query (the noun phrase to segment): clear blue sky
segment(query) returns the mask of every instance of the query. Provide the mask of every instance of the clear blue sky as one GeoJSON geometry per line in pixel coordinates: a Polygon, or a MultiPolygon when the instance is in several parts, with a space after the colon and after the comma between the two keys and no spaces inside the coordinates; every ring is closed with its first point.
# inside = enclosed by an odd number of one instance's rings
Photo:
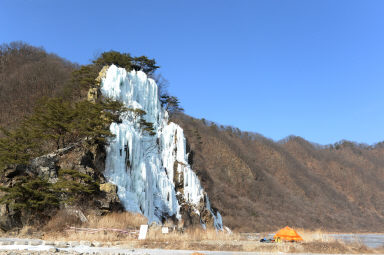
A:
{"type": "Polygon", "coordinates": [[[0,0],[0,42],[20,40],[39,46],[77,63],[86,64],[95,54],[112,49],[155,58],[161,66],[161,73],[170,81],[170,92],[179,98],[187,114],[227,125],[232,125],[244,130],[257,132],[277,140],[293,134],[321,144],[332,143],[344,139],[371,144],[384,139],[384,1],[380,0],[247,0],[200,0],[106,1],[56,0],[0,0]]]}

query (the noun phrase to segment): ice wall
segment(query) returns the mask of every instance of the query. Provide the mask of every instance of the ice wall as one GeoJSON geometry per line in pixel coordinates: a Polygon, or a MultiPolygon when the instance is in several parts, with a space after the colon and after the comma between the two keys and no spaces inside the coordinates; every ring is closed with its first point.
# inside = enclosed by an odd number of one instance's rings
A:
{"type": "Polygon", "coordinates": [[[155,135],[151,135],[140,127],[139,121],[140,117],[134,111],[123,115],[121,123],[111,123],[110,130],[116,136],[111,139],[107,149],[107,153],[105,174],[108,180],[118,186],[118,195],[126,210],[141,213],[147,217],[149,222],[159,222],[171,216],[181,219],[180,207],[184,202],[193,207],[198,215],[202,207],[210,212],[214,221],[214,226],[218,229],[222,229],[222,221],[219,213],[214,213],[198,178],[188,163],[186,149],[186,140],[181,127],[174,123],[168,121],[168,114],[161,106],[158,96],[158,88],[154,80],[148,78],[143,71],[132,71],[128,72],[123,68],[112,65],[108,69],[106,74],[101,83],[101,92],[104,97],[108,97],[123,102],[128,109],[142,109],[147,113],[142,117],[148,122],[153,123],[155,135]],[[182,187],[182,189],[176,189],[175,184],[182,187]]]}

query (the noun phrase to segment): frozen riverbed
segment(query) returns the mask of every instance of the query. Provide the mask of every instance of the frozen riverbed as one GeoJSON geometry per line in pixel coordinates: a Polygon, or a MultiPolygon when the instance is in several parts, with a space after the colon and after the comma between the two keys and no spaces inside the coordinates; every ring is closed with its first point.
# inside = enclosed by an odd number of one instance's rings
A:
{"type": "MultiPolygon", "coordinates": [[[[340,240],[346,242],[346,243],[351,242],[357,242],[361,243],[365,245],[369,248],[375,248],[384,247],[384,233],[379,233],[381,234],[324,234],[325,236],[329,236],[337,240],[340,240]]],[[[259,233],[244,233],[243,236],[247,238],[249,240],[259,240],[264,237],[269,238],[273,238],[274,234],[274,233],[269,234],[265,236],[266,235],[262,235],[259,233]]]]}
{"type": "Polygon", "coordinates": [[[384,246],[384,234],[328,234],[331,236],[336,239],[338,239],[347,242],[360,242],[370,248],[377,248],[383,246],[384,246]]]}

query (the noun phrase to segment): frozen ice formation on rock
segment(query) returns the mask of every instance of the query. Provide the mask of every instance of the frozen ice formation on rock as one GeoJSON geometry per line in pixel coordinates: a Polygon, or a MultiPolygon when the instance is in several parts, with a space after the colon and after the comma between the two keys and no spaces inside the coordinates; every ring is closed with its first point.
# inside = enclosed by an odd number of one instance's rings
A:
{"type": "Polygon", "coordinates": [[[101,82],[101,92],[103,96],[122,102],[127,108],[144,110],[146,114],[142,117],[148,122],[152,123],[156,135],[151,135],[140,128],[138,118],[134,111],[123,114],[121,123],[111,123],[110,130],[116,136],[111,138],[107,150],[105,174],[108,180],[118,186],[118,195],[126,210],[141,213],[148,218],[149,223],[154,222],[160,223],[171,216],[179,220],[184,218],[183,214],[193,212],[199,219],[202,225],[212,224],[216,229],[222,229],[222,221],[220,213],[212,210],[207,196],[200,183],[199,179],[188,163],[188,155],[186,151],[186,140],[183,133],[183,129],[175,123],[169,122],[167,113],[161,106],[158,96],[158,87],[154,80],[147,77],[143,71],[132,71],[128,72],[123,68],[113,65],[108,68],[105,76],[101,82]]]}

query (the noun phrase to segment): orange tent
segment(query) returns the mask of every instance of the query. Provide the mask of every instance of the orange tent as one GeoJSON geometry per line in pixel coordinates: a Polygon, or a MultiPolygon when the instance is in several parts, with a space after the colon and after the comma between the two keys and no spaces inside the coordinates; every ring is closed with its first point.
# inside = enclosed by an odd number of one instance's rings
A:
{"type": "Polygon", "coordinates": [[[293,229],[287,226],[285,228],[281,229],[275,234],[274,238],[275,240],[278,236],[281,240],[290,241],[303,241],[302,237],[293,229]]]}

